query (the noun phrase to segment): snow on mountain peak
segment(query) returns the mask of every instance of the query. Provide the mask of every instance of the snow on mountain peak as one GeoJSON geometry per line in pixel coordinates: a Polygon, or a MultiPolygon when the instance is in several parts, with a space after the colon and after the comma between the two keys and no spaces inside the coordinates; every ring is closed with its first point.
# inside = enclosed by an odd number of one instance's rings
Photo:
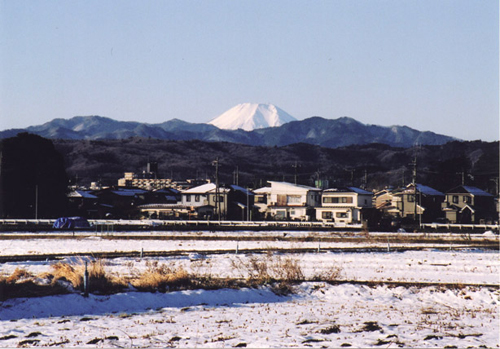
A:
{"type": "Polygon", "coordinates": [[[247,131],[263,128],[280,126],[288,122],[297,120],[295,118],[279,108],[271,104],[242,103],[230,109],[208,123],[213,125],[221,129],[233,130],[240,129],[247,131]]]}

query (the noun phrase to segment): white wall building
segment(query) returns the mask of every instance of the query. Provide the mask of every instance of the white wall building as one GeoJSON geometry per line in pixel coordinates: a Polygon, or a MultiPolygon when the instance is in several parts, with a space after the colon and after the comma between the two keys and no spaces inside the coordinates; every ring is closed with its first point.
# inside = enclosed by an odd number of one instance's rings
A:
{"type": "Polygon", "coordinates": [[[361,210],[372,207],[372,199],[373,193],[356,187],[346,187],[344,188],[327,189],[322,192],[321,207],[316,208],[316,220],[340,223],[361,223],[364,219],[361,210]]]}
{"type": "Polygon", "coordinates": [[[314,208],[320,205],[321,193],[321,189],[312,187],[283,182],[268,181],[271,185],[270,191],[266,193],[267,201],[268,214],[276,219],[287,220],[310,220],[313,215],[314,217],[314,208]]]}
{"type": "Polygon", "coordinates": [[[217,216],[218,214],[217,210],[220,209],[221,218],[225,218],[227,214],[227,206],[229,189],[225,188],[219,187],[219,196],[216,195],[216,185],[212,183],[201,185],[181,192],[181,200],[180,204],[187,207],[191,207],[197,211],[200,217],[199,218],[209,215],[217,216]]]}

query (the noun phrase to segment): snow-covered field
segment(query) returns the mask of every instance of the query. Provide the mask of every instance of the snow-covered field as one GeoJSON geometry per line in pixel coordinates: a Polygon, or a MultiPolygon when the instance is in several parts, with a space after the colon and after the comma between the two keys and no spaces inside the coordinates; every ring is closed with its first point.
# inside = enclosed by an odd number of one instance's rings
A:
{"type": "MultiPolygon", "coordinates": [[[[227,248],[228,253],[204,255],[189,254],[154,258],[116,258],[106,262],[106,270],[117,275],[129,275],[143,271],[152,263],[165,264],[174,268],[182,267],[189,272],[216,277],[248,278],[250,260],[258,259],[272,264],[281,259],[292,259],[297,262],[307,280],[337,270],[340,280],[367,281],[394,281],[442,283],[457,283],[456,289],[439,286],[369,286],[355,283],[329,284],[325,282],[304,282],[296,285],[294,293],[282,296],[274,293],[270,287],[214,290],[198,290],[163,293],[137,292],[133,290],[112,295],[91,295],[87,298],[74,294],[36,298],[9,299],[0,303],[0,347],[33,346],[87,347],[363,347],[500,347],[499,288],[478,285],[499,285],[499,252],[474,249],[405,251],[397,252],[392,244],[387,252],[324,252],[328,244],[321,243],[319,252],[282,254],[276,253],[248,254],[236,252],[236,248],[270,247],[303,248],[307,246],[318,247],[318,242],[199,241],[157,240],[110,240],[97,237],[70,240],[45,239],[1,240],[0,251],[1,255],[104,251],[171,250],[207,250],[227,248]],[[475,284],[479,286],[464,286],[460,284],[475,284]]],[[[36,274],[48,271],[53,261],[37,262],[11,262],[0,265],[0,274],[10,274],[18,267],[36,274]]],[[[72,263],[76,259],[68,257],[67,262],[72,263]]]]}

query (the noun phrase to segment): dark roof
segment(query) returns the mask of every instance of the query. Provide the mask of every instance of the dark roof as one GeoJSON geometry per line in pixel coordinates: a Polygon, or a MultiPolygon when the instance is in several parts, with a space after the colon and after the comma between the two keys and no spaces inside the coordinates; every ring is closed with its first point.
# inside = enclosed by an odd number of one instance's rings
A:
{"type": "Polygon", "coordinates": [[[133,196],[147,193],[147,191],[146,190],[138,189],[120,189],[122,188],[116,190],[112,190],[112,194],[113,193],[120,196],[134,197],[133,196]]]}
{"type": "Polygon", "coordinates": [[[482,190],[476,187],[470,186],[463,186],[463,185],[454,188],[446,192],[449,194],[458,193],[467,193],[476,196],[483,196],[492,197],[493,195],[482,190]]]}
{"type": "Polygon", "coordinates": [[[371,195],[374,193],[355,187],[342,187],[338,188],[332,188],[324,190],[324,192],[339,192],[344,193],[353,192],[359,194],[367,195],[371,195]]]}
{"type": "Polygon", "coordinates": [[[428,186],[427,186],[420,184],[417,183],[416,186],[418,191],[423,194],[427,195],[438,196],[444,196],[444,193],[441,192],[428,186]]]}
{"type": "Polygon", "coordinates": [[[230,188],[234,190],[235,191],[239,191],[244,193],[245,195],[249,195],[253,196],[254,194],[253,192],[247,189],[237,185],[230,185],[230,188]]]}

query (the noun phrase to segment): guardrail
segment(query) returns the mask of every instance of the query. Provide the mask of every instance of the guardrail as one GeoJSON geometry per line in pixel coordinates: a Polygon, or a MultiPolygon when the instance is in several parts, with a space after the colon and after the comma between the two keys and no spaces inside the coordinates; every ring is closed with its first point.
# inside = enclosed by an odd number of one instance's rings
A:
{"type": "Polygon", "coordinates": [[[500,225],[488,224],[457,224],[437,223],[427,223],[420,225],[424,228],[438,229],[459,230],[478,230],[482,229],[487,230],[500,230],[500,225]]]}
{"type": "MultiPolygon", "coordinates": [[[[206,227],[247,228],[271,229],[280,228],[297,228],[312,229],[316,228],[325,229],[331,228],[362,229],[362,224],[351,224],[328,222],[281,221],[247,221],[203,220],[127,220],[121,219],[117,220],[111,219],[89,219],[88,222],[95,227],[100,227],[113,226],[118,227],[122,226],[137,227],[206,227]]],[[[0,225],[9,226],[43,226],[51,228],[56,219],[0,219],[0,225]]]]}
{"type": "Polygon", "coordinates": [[[22,224],[27,225],[52,225],[54,224],[56,220],[54,219],[0,219],[0,224],[3,225],[18,225],[22,224]]]}
{"type": "Polygon", "coordinates": [[[313,222],[291,221],[229,221],[207,220],[89,220],[90,223],[97,226],[104,225],[110,225],[147,226],[155,227],[162,226],[188,226],[197,227],[206,226],[235,227],[243,227],[274,228],[278,227],[301,228],[343,228],[362,229],[362,224],[351,224],[327,222],[313,222]]]}
{"type": "MultiPolygon", "coordinates": [[[[151,219],[145,220],[127,220],[121,219],[117,220],[111,219],[88,219],[89,223],[95,227],[104,227],[108,226],[121,227],[150,227],[154,228],[169,227],[218,227],[231,228],[284,229],[288,228],[295,229],[299,228],[310,229],[337,229],[341,228],[348,229],[362,229],[362,224],[350,224],[330,222],[281,221],[247,221],[203,220],[155,220],[151,219]]],[[[438,230],[485,230],[500,231],[500,225],[490,224],[463,224],[423,223],[420,228],[438,230]]],[[[0,219],[0,225],[6,226],[45,227],[51,228],[56,219],[0,219]]]]}

